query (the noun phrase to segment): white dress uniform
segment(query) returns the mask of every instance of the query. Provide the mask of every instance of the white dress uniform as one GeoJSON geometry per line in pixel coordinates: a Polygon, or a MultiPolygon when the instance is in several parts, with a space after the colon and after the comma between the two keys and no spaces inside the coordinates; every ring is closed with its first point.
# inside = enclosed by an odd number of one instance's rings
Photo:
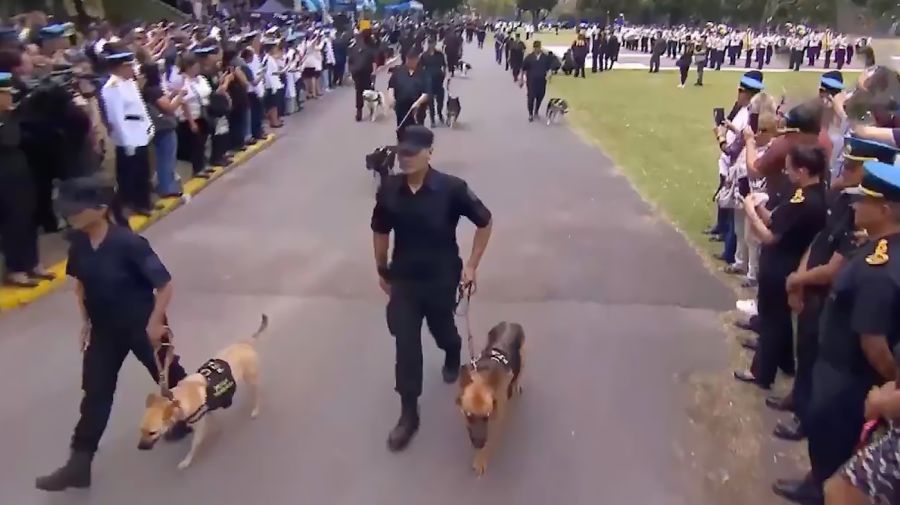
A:
{"type": "MultiPolygon", "coordinates": [[[[137,213],[149,214],[152,210],[152,203],[150,198],[151,180],[148,146],[154,136],[154,128],[145,104],[134,79],[125,79],[113,74],[101,89],[101,96],[108,125],[111,141],[116,145],[116,174],[118,193],[123,204],[137,213]]],[[[116,56],[121,56],[119,64],[130,64],[129,56],[116,55],[109,57],[112,62],[116,56]]]]}

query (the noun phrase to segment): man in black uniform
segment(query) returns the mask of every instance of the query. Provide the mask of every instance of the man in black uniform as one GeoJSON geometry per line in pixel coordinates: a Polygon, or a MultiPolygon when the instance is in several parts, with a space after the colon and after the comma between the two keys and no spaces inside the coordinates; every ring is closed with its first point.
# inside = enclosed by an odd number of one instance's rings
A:
{"type": "Polygon", "coordinates": [[[447,64],[445,56],[442,52],[436,49],[436,41],[432,39],[427,42],[427,49],[421,60],[422,67],[430,77],[431,83],[431,98],[428,105],[428,110],[432,128],[435,128],[435,108],[437,111],[437,116],[442,124],[444,121],[443,113],[444,99],[444,79],[446,74],[447,64]]]}
{"type": "Polygon", "coordinates": [[[533,41],[533,52],[528,55],[524,60],[522,72],[524,82],[527,88],[527,105],[530,122],[534,121],[535,116],[539,116],[540,107],[546,91],[547,75],[551,68],[552,62],[552,58],[547,54],[542,51],[542,45],[540,40],[533,41]]]}
{"type": "Polygon", "coordinates": [[[579,33],[576,39],[573,43],[571,47],[575,65],[573,77],[578,77],[579,73],[582,78],[586,78],[585,71],[585,66],[588,49],[588,44],[585,36],[583,33],[579,33]]]}
{"type": "Polygon", "coordinates": [[[389,79],[388,90],[390,101],[394,106],[397,122],[397,134],[398,142],[402,140],[403,131],[410,125],[423,123],[426,111],[423,107],[431,97],[432,83],[428,72],[419,66],[421,53],[414,47],[406,56],[404,65],[396,68],[389,79]]]}
{"type": "Polygon", "coordinates": [[[400,40],[401,59],[401,63],[406,63],[406,57],[409,52],[415,45],[415,34],[411,28],[407,28],[404,33],[400,40]]]}
{"type": "Polygon", "coordinates": [[[869,241],[857,251],[839,271],[824,306],[820,327],[818,355],[813,369],[811,398],[803,421],[808,437],[808,448],[812,471],[803,481],[778,481],[774,488],[775,492],[792,500],[808,502],[821,501],[823,484],[853,455],[863,426],[866,399],[873,387],[895,380],[897,371],[891,350],[900,340],[900,249],[900,178],[895,166],[877,161],[866,161],[862,183],[851,191],[858,200],[853,205],[855,226],[867,231],[869,241]]]}
{"type": "Polygon", "coordinates": [[[455,75],[455,71],[460,63],[462,55],[462,37],[460,31],[448,28],[448,30],[444,40],[444,50],[447,66],[451,76],[455,75]]]}
{"type": "Polygon", "coordinates": [[[603,66],[605,65],[604,56],[606,41],[605,32],[601,31],[593,35],[591,42],[592,68],[592,73],[595,73],[599,71],[603,71],[603,66]]]}
{"type": "Polygon", "coordinates": [[[511,69],[514,82],[519,82],[519,75],[521,71],[526,49],[524,42],[522,42],[518,33],[517,32],[510,46],[509,55],[509,64],[511,69]]]}
{"type": "Polygon", "coordinates": [[[650,73],[658,73],[660,69],[661,57],[665,52],[667,47],[666,42],[662,35],[662,32],[658,32],[651,48],[650,69],[650,73]]]}
{"type": "Polygon", "coordinates": [[[495,48],[495,59],[498,65],[502,64],[503,53],[505,48],[506,36],[503,32],[496,32],[495,35],[495,42],[494,40],[495,48]]]}
{"type": "Polygon", "coordinates": [[[375,68],[375,54],[374,50],[370,44],[371,35],[371,31],[367,29],[360,32],[355,41],[348,50],[348,65],[354,82],[355,90],[355,120],[360,122],[362,118],[363,98],[363,91],[373,87],[372,78],[375,68]]]}
{"type": "Polygon", "coordinates": [[[486,36],[486,30],[484,24],[479,24],[477,31],[477,43],[479,49],[483,48],[486,36]]]}
{"type": "Polygon", "coordinates": [[[399,451],[405,448],[418,429],[419,421],[417,398],[421,395],[423,367],[421,325],[424,318],[437,344],[446,354],[441,377],[448,384],[456,381],[459,373],[461,342],[454,320],[455,296],[460,283],[467,285],[475,283],[477,269],[489,241],[492,221],[491,213],[462,179],[435,170],[429,166],[434,136],[431,131],[421,126],[410,126],[398,148],[398,158],[403,175],[389,176],[378,191],[371,221],[374,238],[374,255],[381,288],[390,296],[385,315],[389,331],[395,338],[396,353],[395,372],[395,389],[401,397],[401,416],[387,439],[389,451],[399,451]],[[456,238],[456,228],[462,215],[478,227],[468,261],[463,266],[456,238]],[[392,260],[388,264],[388,254],[391,232],[395,233],[392,260]]]}
{"type": "Polygon", "coordinates": [[[857,187],[863,179],[863,161],[876,160],[893,164],[898,151],[894,147],[852,137],[846,140],[847,149],[840,176],[832,181],[825,227],[814,239],[800,264],[800,268],[787,278],[787,289],[792,308],[798,313],[796,340],[797,365],[795,378],[791,394],[783,398],[770,397],[766,399],[767,405],[776,410],[793,410],[796,414],[795,423],[778,423],[774,431],[776,437],[788,440],[801,440],[805,435],[802,428],[812,389],[812,371],[818,351],[819,323],[821,312],[834,279],[840,269],[856,250],[854,233],[855,227],[850,195],[842,192],[845,187],[857,187]]]}

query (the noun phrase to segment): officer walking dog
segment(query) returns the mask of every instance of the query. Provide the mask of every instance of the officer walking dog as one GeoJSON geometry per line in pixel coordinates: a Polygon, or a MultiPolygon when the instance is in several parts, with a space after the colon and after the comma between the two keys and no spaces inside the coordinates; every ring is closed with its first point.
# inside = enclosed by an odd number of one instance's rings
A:
{"type": "Polygon", "coordinates": [[[422,319],[426,320],[437,344],[446,353],[441,376],[446,383],[455,383],[459,376],[461,341],[454,320],[456,293],[459,283],[475,283],[477,269],[490,239],[492,218],[491,213],[462,179],[438,171],[430,166],[434,134],[419,124],[406,127],[396,151],[403,175],[388,176],[378,191],[371,221],[373,234],[375,262],[381,288],[389,297],[386,313],[388,327],[396,345],[395,388],[401,398],[401,416],[386,441],[390,451],[401,451],[408,445],[419,428],[418,398],[422,391],[423,360],[421,334],[422,319]],[[465,264],[461,261],[456,235],[457,222],[463,215],[477,226],[471,253],[465,264]],[[395,235],[392,262],[387,262],[392,231],[395,235]]]}

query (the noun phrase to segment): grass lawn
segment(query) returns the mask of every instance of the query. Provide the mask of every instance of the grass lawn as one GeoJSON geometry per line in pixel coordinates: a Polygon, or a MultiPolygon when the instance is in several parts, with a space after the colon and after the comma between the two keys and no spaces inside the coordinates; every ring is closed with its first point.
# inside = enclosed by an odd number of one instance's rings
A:
{"type": "MultiPolygon", "coordinates": [[[[720,250],[720,244],[710,244],[701,232],[711,223],[714,216],[714,206],[711,199],[718,182],[717,167],[718,148],[712,133],[712,108],[723,107],[728,111],[734,103],[740,72],[706,72],[704,76],[705,87],[677,88],[678,71],[664,71],[653,76],[644,71],[619,70],[600,74],[588,74],[587,79],[576,79],[559,74],[551,80],[547,97],[565,97],[570,105],[569,123],[581,134],[598,144],[628,178],[644,198],[656,206],[697,245],[708,251],[720,250]]],[[[766,73],[765,78],[766,87],[776,96],[780,96],[783,88],[789,97],[800,99],[814,96],[817,90],[819,75],[815,73],[766,73]]],[[[693,83],[693,71],[688,81],[693,83]]],[[[845,75],[847,81],[854,77],[845,75]]]]}

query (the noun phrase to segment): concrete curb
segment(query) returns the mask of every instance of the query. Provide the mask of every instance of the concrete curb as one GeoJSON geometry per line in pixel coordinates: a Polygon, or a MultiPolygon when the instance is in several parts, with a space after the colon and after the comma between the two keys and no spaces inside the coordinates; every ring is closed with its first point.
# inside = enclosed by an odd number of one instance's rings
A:
{"type": "MultiPolygon", "coordinates": [[[[212,175],[208,178],[193,178],[183,183],[183,191],[186,197],[176,198],[168,198],[160,200],[162,207],[157,210],[150,216],[133,216],[129,219],[129,223],[135,232],[141,232],[167,215],[189,202],[190,198],[198,194],[223,175],[245,163],[257,154],[271,145],[277,138],[274,134],[270,134],[262,141],[252,146],[248,150],[236,154],[231,164],[226,167],[215,167],[212,175]]],[[[51,266],[48,270],[56,275],[55,280],[42,282],[36,288],[20,288],[4,286],[0,286],[0,312],[11,310],[31,303],[62,287],[66,282],[66,259],[51,266]]]]}

